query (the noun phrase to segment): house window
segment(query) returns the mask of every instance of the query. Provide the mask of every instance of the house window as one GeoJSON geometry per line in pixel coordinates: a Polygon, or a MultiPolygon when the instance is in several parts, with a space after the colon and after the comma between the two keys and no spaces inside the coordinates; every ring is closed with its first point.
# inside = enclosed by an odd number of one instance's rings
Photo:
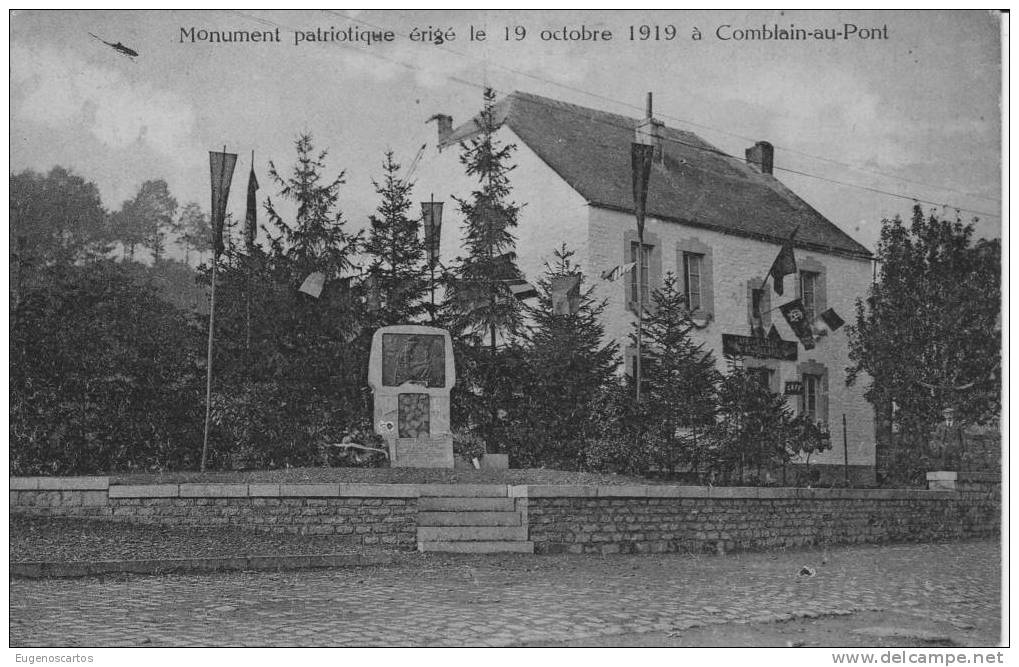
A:
{"type": "Polygon", "coordinates": [[[771,391],[773,370],[765,367],[759,367],[755,368],[748,368],[748,374],[759,384],[763,387],[771,391]]]}
{"type": "Polygon", "coordinates": [[[700,254],[688,252],[683,252],[684,292],[688,306],[691,311],[696,311],[702,309],[702,280],[703,262],[704,256],[700,254]]]}
{"type": "Polygon", "coordinates": [[[821,400],[821,376],[814,374],[802,374],[803,389],[802,400],[802,414],[810,419],[811,422],[828,421],[820,415],[821,400]]]}
{"type": "Polygon", "coordinates": [[[808,321],[812,322],[816,318],[817,291],[819,274],[814,272],[802,271],[800,274],[800,290],[801,298],[808,321]]]}
{"type": "MultiPolygon", "coordinates": [[[[650,261],[653,245],[644,244],[640,259],[640,282],[641,301],[644,305],[649,302],[649,287],[650,261]]],[[[631,273],[631,279],[630,302],[634,304],[638,303],[637,285],[638,275],[637,266],[631,273]]],[[[630,245],[630,257],[629,261],[636,263],[638,260],[638,243],[633,241],[630,245]]]]}
{"type": "Polygon", "coordinates": [[[751,288],[751,325],[752,335],[760,337],[764,337],[765,333],[764,329],[763,310],[764,290],[760,288],[751,288]]]}

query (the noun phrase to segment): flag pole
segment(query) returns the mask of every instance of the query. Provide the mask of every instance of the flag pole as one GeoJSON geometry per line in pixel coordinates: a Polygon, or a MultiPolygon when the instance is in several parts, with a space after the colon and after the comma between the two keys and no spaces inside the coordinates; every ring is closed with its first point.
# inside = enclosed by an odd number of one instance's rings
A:
{"type": "MultiPolygon", "coordinates": [[[[246,335],[245,350],[247,358],[246,361],[250,371],[251,360],[250,356],[251,336],[251,284],[254,240],[250,238],[247,229],[248,222],[246,219],[245,224],[245,240],[248,241],[246,249],[247,250],[246,269],[245,302],[246,310],[246,335]]],[[[254,152],[252,149],[251,154],[251,169],[253,173],[254,157],[254,152]]]]}
{"type": "MultiPolygon", "coordinates": [[[[211,398],[213,355],[214,329],[215,295],[218,260],[217,248],[214,237],[213,244],[212,278],[210,301],[209,329],[207,351],[207,371],[206,408],[203,443],[200,467],[200,472],[205,472],[206,468],[211,412],[211,398]]],[[[223,148],[224,157],[221,163],[220,183],[225,175],[225,166],[226,144],[223,148]]],[[[217,202],[212,201],[212,216],[216,215],[217,202]]],[[[213,219],[213,233],[215,237],[215,223],[213,219]]]]}
{"type": "Polygon", "coordinates": [[[438,241],[436,231],[435,222],[434,193],[430,193],[429,218],[428,224],[430,224],[432,229],[430,236],[429,251],[430,255],[429,259],[430,281],[431,321],[434,323],[436,319],[435,302],[435,265],[437,258],[438,241]]]}

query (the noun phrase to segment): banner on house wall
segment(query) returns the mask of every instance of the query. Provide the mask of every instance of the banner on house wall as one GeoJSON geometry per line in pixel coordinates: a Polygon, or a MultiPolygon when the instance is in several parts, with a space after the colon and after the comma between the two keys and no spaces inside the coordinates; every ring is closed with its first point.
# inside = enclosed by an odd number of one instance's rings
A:
{"type": "Polygon", "coordinates": [[[770,336],[765,338],[731,334],[722,334],[723,354],[728,356],[745,357],[760,359],[774,359],[790,361],[796,361],[798,357],[798,349],[795,341],[787,341],[770,336]]]}

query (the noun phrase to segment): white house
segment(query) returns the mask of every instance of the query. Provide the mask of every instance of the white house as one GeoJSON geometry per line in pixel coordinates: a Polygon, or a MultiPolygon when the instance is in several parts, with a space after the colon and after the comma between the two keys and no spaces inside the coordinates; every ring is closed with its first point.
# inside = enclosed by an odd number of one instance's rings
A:
{"type": "MultiPolygon", "coordinates": [[[[524,204],[516,231],[518,266],[531,281],[539,277],[556,247],[567,243],[599,297],[606,299],[605,330],[625,350],[635,311],[635,271],[614,282],[598,279],[601,271],[636,260],[638,247],[632,190],[631,145],[638,129],[656,148],[648,195],[644,258],[646,280],[653,290],[668,271],[676,274],[705,327],[696,334],[724,365],[723,350],[742,344],[746,367],[757,368],[776,393],[784,391],[787,380],[803,382],[803,396],[791,396],[790,404],[830,424],[833,448],[810,462],[835,466],[827,471],[841,478],[845,452],[854,478],[873,481],[875,458],[875,420],[873,408],[863,397],[864,377],[850,388],[845,383],[848,352],[844,329],[822,339],[813,350],[804,350],[775,306],[799,296],[814,314],[832,307],[847,320],[855,313],[855,299],[865,296],[872,278],[871,253],[789,190],[773,174],[773,148],[763,141],[746,150],[746,162],[726,155],[694,134],[670,128],[658,122],[630,118],[517,91],[495,104],[499,140],[515,144],[512,200],[524,204]],[[776,295],[770,283],[759,289],[783,243],[796,228],[794,249],[799,276],[786,276],[784,296],[776,295]],[[752,334],[773,326],[786,344],[753,343],[752,334]],[[846,418],[846,448],[843,442],[842,416],[846,418]]],[[[449,115],[438,115],[439,138],[419,167],[416,192],[419,198],[445,202],[440,256],[445,262],[460,254],[463,230],[453,197],[467,197],[476,184],[465,176],[458,144],[479,131],[473,119],[455,128],[449,115]]],[[[633,361],[632,350],[625,355],[627,373],[633,361]]]]}

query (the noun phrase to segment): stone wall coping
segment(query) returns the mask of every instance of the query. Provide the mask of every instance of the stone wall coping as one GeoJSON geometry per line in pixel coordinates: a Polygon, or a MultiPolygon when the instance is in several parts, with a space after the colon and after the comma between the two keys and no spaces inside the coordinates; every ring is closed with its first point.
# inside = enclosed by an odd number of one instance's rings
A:
{"type": "Polygon", "coordinates": [[[146,498],[179,497],[180,493],[179,485],[167,484],[161,484],[159,485],[114,485],[109,488],[109,496],[111,499],[122,498],[146,498]]]}
{"type": "Polygon", "coordinates": [[[957,476],[957,480],[961,482],[990,482],[992,483],[1001,481],[1001,474],[998,472],[982,471],[958,471],[957,476]]]}
{"type": "Polygon", "coordinates": [[[527,487],[527,496],[531,498],[588,497],[628,498],[637,497],[660,498],[695,498],[740,499],[750,498],[769,499],[820,499],[824,500],[861,499],[896,500],[929,498],[944,499],[955,497],[957,493],[950,491],[915,489],[852,489],[777,487],[724,487],[657,485],[635,486],[613,485],[541,485],[527,487]]]}
{"type": "Polygon", "coordinates": [[[81,477],[9,477],[9,490],[105,490],[109,488],[109,477],[83,476],[81,477]]]}
{"type": "Polygon", "coordinates": [[[378,484],[356,483],[340,483],[338,493],[339,497],[377,497],[396,498],[417,497],[421,495],[419,485],[411,484],[378,484]]]}
{"type": "MultiPolygon", "coordinates": [[[[337,497],[392,498],[443,497],[560,498],[567,497],[620,498],[813,499],[871,499],[894,500],[928,498],[947,498],[958,496],[957,492],[945,490],[903,489],[845,489],[778,487],[724,487],[665,485],[510,485],[488,484],[426,484],[310,483],[306,484],[244,483],[229,484],[205,483],[110,485],[107,477],[10,477],[10,491],[61,490],[108,490],[110,498],[154,498],[337,497]]],[[[997,481],[1000,477],[992,473],[959,473],[966,480],[997,481]]]]}

